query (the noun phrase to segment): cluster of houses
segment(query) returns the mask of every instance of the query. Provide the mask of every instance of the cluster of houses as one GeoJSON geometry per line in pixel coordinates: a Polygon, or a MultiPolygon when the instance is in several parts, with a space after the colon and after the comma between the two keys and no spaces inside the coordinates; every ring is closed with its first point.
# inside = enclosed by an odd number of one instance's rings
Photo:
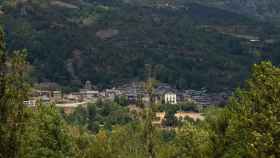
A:
{"type": "MultiPolygon", "coordinates": [[[[198,105],[202,108],[207,107],[213,105],[217,105],[222,104],[226,101],[229,94],[225,93],[218,93],[214,94],[207,93],[206,89],[198,90],[179,90],[167,84],[163,83],[158,84],[153,91],[152,94],[153,99],[150,99],[150,95],[146,93],[145,88],[145,82],[133,82],[128,84],[124,84],[115,88],[107,89],[100,91],[92,85],[90,81],[86,81],[84,87],[77,92],[73,92],[66,94],[56,88],[44,89],[34,89],[30,97],[30,100],[24,102],[24,104],[30,107],[36,106],[39,101],[43,103],[53,103],[58,107],[63,108],[64,112],[69,114],[73,112],[78,106],[83,106],[89,103],[93,103],[100,99],[103,100],[109,100],[114,101],[116,97],[122,97],[126,98],[131,111],[134,107],[139,110],[138,105],[145,106],[150,105],[151,100],[157,104],[168,104],[172,105],[186,102],[190,102],[194,103],[198,105]]],[[[175,117],[179,120],[184,121],[190,118],[195,121],[199,120],[203,120],[204,118],[200,113],[192,112],[186,112],[180,111],[175,114],[175,117]]],[[[153,123],[154,124],[160,126],[165,118],[165,112],[156,112],[156,118],[153,123]]]]}
{"type": "Polygon", "coordinates": [[[62,106],[63,105],[67,106],[68,105],[79,105],[82,103],[96,102],[99,99],[107,99],[114,100],[115,96],[120,96],[121,94],[122,93],[118,90],[114,89],[107,89],[103,91],[98,91],[100,90],[95,89],[95,87],[91,85],[90,81],[86,81],[84,88],[80,89],[79,92],[64,93],[60,90],[56,89],[54,90],[47,89],[49,90],[43,89],[45,90],[39,89],[34,89],[31,94],[30,99],[29,101],[25,101],[24,103],[29,106],[35,106],[36,102],[41,101],[39,102],[46,103],[53,103],[53,104],[62,106]]]}
{"type": "MultiPolygon", "coordinates": [[[[207,90],[204,89],[200,90],[179,90],[165,83],[159,83],[154,90],[153,94],[154,100],[156,104],[176,104],[184,102],[193,102],[204,107],[206,107],[212,105],[217,105],[224,104],[230,94],[228,93],[207,93],[207,90]]],[[[127,96],[129,103],[134,104],[139,102],[144,104],[145,105],[149,105],[149,95],[145,92],[144,87],[144,83],[142,82],[135,82],[128,84],[124,85],[120,88],[119,89],[121,93],[122,94],[126,96],[127,96]]]]}
{"type": "MultiPolygon", "coordinates": [[[[117,97],[121,96],[125,97],[130,105],[136,105],[140,104],[144,105],[149,105],[151,100],[149,95],[145,92],[145,86],[144,82],[133,82],[128,84],[124,84],[116,88],[102,90],[102,91],[97,90],[91,83],[90,81],[86,81],[85,86],[78,92],[74,92],[67,94],[63,94],[63,92],[58,90],[34,90],[31,96],[31,100],[24,102],[30,106],[35,106],[36,101],[47,102],[53,103],[59,105],[73,105],[82,103],[95,102],[99,99],[106,100],[113,100],[117,97]]],[[[204,107],[220,104],[226,100],[228,95],[223,93],[215,94],[208,94],[206,90],[178,90],[165,83],[161,83],[156,86],[153,92],[152,96],[155,103],[160,104],[177,104],[183,102],[193,102],[204,107]]]]}

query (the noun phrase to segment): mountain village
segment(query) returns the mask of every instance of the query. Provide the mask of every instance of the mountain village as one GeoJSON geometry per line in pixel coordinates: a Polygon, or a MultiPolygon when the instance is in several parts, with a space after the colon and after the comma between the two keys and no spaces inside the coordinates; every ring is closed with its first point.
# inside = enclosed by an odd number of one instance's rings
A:
{"type": "MultiPolygon", "coordinates": [[[[30,99],[24,102],[25,105],[32,107],[38,105],[38,102],[43,103],[47,103],[55,105],[57,107],[62,108],[65,113],[69,114],[73,112],[77,107],[81,106],[85,106],[89,103],[95,103],[99,100],[105,100],[114,101],[118,98],[122,98],[126,100],[129,108],[131,111],[136,110],[140,106],[144,107],[150,105],[150,100],[149,95],[145,91],[145,82],[135,82],[124,84],[120,86],[109,89],[99,90],[93,85],[92,85],[90,81],[86,81],[84,87],[77,92],[64,93],[57,88],[50,88],[55,86],[50,86],[50,83],[40,89],[34,89],[31,94],[30,99]]],[[[171,106],[173,105],[187,102],[196,104],[200,110],[212,106],[217,106],[225,104],[227,99],[230,94],[228,93],[208,93],[206,89],[198,90],[194,90],[190,89],[186,90],[179,90],[165,83],[159,83],[154,90],[153,95],[154,102],[157,104],[167,104],[171,106]]],[[[182,112],[182,111],[175,114],[178,119],[183,119],[187,116],[195,120],[203,119],[200,113],[192,112],[182,112]]],[[[157,120],[153,124],[160,124],[165,116],[165,112],[160,112],[156,113],[157,120]]]]}

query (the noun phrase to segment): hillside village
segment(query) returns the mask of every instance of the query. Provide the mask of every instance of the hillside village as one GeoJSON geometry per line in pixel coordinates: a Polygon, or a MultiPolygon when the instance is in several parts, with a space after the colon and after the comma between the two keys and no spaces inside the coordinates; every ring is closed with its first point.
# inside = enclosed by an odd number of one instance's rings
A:
{"type": "MultiPolygon", "coordinates": [[[[64,93],[58,88],[50,88],[51,86],[33,90],[30,96],[30,100],[25,102],[25,104],[31,107],[36,105],[38,102],[55,104],[58,107],[64,108],[65,110],[74,109],[78,106],[96,102],[99,100],[108,100],[113,101],[117,98],[124,98],[127,102],[130,107],[137,106],[149,106],[150,102],[149,95],[145,91],[144,82],[133,82],[109,89],[99,90],[93,85],[92,85],[90,81],[86,81],[84,87],[77,92],[64,93]]],[[[186,90],[179,90],[165,83],[159,83],[154,90],[153,95],[154,100],[156,104],[168,104],[172,105],[185,102],[191,102],[197,104],[199,107],[204,108],[211,106],[218,105],[224,105],[230,93],[208,93],[206,89],[198,90],[194,90],[190,89],[186,90]]]]}

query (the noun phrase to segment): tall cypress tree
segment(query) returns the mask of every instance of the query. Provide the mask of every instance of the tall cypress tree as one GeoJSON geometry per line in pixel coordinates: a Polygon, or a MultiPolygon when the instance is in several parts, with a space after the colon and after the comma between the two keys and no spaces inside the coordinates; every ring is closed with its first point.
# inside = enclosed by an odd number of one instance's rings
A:
{"type": "Polygon", "coordinates": [[[26,64],[24,51],[15,51],[12,56],[8,61],[5,55],[4,38],[3,32],[1,29],[0,38],[0,83],[0,145],[0,158],[19,158],[20,152],[20,148],[22,139],[21,138],[24,127],[24,106],[23,102],[27,99],[28,86],[25,81],[26,64]]]}
{"type": "Polygon", "coordinates": [[[152,123],[154,116],[154,112],[153,110],[155,102],[154,95],[154,88],[156,84],[156,79],[155,81],[152,77],[152,72],[153,67],[151,65],[147,65],[146,68],[147,68],[146,72],[147,78],[147,80],[145,84],[145,90],[146,92],[149,96],[149,104],[151,105],[146,108],[148,109],[144,109],[145,115],[144,129],[143,133],[145,142],[145,153],[147,158],[154,158],[156,157],[155,144],[154,140],[155,136],[155,128],[152,123]]]}
{"type": "Polygon", "coordinates": [[[0,26],[0,100],[3,97],[5,88],[4,87],[5,83],[4,82],[5,64],[5,49],[4,38],[4,34],[2,29],[0,26]]]}
{"type": "Polygon", "coordinates": [[[1,27],[0,28],[0,158],[4,158],[5,157],[6,147],[5,149],[6,137],[5,139],[7,132],[6,126],[7,118],[7,110],[6,106],[4,102],[5,90],[5,70],[6,64],[5,66],[6,60],[5,53],[4,34],[4,33],[1,27]]]}

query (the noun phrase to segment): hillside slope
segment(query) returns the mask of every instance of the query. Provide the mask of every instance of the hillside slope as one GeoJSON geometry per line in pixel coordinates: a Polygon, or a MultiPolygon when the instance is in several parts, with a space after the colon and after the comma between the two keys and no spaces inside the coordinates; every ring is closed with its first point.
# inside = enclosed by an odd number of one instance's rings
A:
{"type": "Polygon", "coordinates": [[[280,1],[278,0],[198,0],[201,4],[214,6],[216,7],[225,9],[231,11],[241,14],[254,17],[267,21],[280,22],[280,1]]]}
{"type": "Polygon", "coordinates": [[[214,91],[219,91],[234,88],[245,79],[250,66],[262,58],[262,54],[255,50],[263,48],[259,45],[247,42],[251,39],[266,39],[277,38],[277,29],[270,25],[224,10],[193,3],[187,3],[176,7],[167,5],[138,5],[134,3],[119,1],[81,1],[71,0],[51,1],[29,0],[11,4],[3,4],[2,8],[3,14],[0,19],[7,33],[7,42],[9,50],[27,48],[29,52],[29,60],[36,70],[35,75],[38,82],[57,82],[63,85],[79,85],[86,80],[90,80],[100,87],[112,86],[116,83],[134,80],[142,80],[145,76],[145,65],[149,64],[154,66],[154,76],[161,81],[173,84],[179,88],[200,88],[205,87],[214,91]]]}

